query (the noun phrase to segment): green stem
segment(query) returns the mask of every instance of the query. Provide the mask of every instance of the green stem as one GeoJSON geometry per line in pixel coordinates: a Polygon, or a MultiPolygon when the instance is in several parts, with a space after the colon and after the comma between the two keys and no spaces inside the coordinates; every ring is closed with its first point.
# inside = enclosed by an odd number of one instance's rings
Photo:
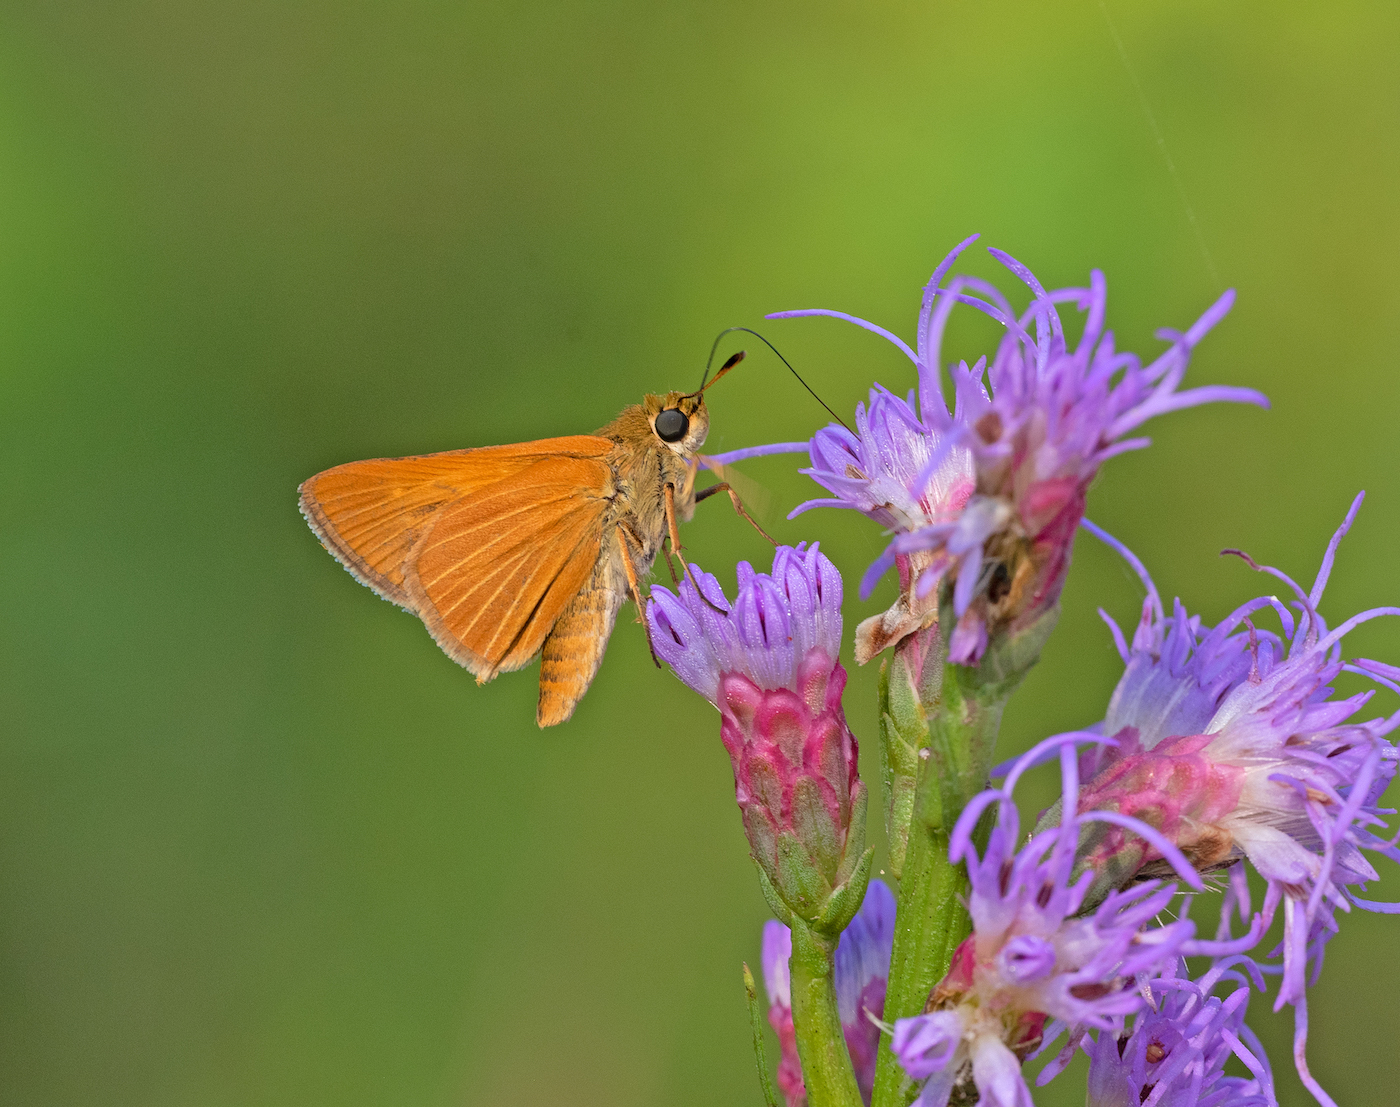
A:
{"type": "Polygon", "coordinates": [[[814,933],[802,919],[794,917],[792,921],[792,951],[790,966],[792,1010],[797,1047],[810,1107],[862,1107],[862,1101],[845,1041],[834,988],[834,954],[837,942],[814,933]]]}
{"type": "MultiPolygon", "coordinates": [[[[966,894],[967,882],[963,867],[949,863],[947,833],[930,833],[916,823],[911,829],[895,929],[895,941],[883,1017],[890,1021],[922,1012],[933,987],[947,972],[953,952],[969,931],[969,921],[959,899],[966,894]]],[[[899,1095],[904,1076],[889,1049],[889,1036],[882,1033],[872,1103],[900,1104],[913,1096],[899,1095]]]]}
{"type": "MultiPolygon", "coordinates": [[[[928,746],[918,754],[923,760],[916,788],[896,917],[894,943],[883,1018],[887,1024],[922,1013],[934,986],[946,975],[956,948],[971,930],[963,900],[968,889],[964,866],[948,860],[949,837],[966,803],[987,785],[1003,710],[1009,697],[1038,658],[1041,645],[1053,627],[1057,611],[1053,609],[1019,636],[993,643],[977,668],[949,664],[945,667],[936,707],[928,713],[928,746]]],[[[889,1049],[890,1034],[882,1032],[871,1107],[904,1107],[915,1092],[889,1049]]]]}
{"type": "Polygon", "coordinates": [[[920,630],[899,643],[892,657],[880,666],[879,699],[882,773],[886,790],[886,826],[889,845],[888,869],[896,879],[902,880],[911,823],[922,764],[920,751],[929,745],[929,716],[939,710],[944,651],[938,625],[920,630]]]}
{"type": "MultiPolygon", "coordinates": [[[[963,782],[972,774],[960,755],[988,746],[981,731],[989,729],[994,740],[1000,709],[965,720],[966,725],[954,728],[947,712],[935,716],[931,730],[933,742],[920,779],[915,812],[908,832],[908,845],[896,917],[893,953],[883,1016],[888,1023],[922,1013],[934,986],[947,974],[955,948],[970,933],[970,921],[963,903],[968,887],[964,866],[948,860],[951,830],[966,801],[976,790],[968,792],[963,782]]],[[[913,1098],[912,1090],[890,1051],[888,1034],[881,1035],[872,1103],[877,1107],[897,1107],[913,1098]]]]}

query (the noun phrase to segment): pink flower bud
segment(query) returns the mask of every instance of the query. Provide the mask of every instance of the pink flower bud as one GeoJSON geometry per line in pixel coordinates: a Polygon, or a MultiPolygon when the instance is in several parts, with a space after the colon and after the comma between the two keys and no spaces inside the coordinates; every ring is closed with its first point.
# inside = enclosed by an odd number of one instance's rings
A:
{"type": "MultiPolygon", "coordinates": [[[[758,574],[741,562],[738,595],[730,606],[714,578],[692,568],[701,583],[682,582],[678,595],[657,587],[648,610],[656,651],[689,685],[707,697],[721,711],[721,736],[734,771],[735,793],[752,851],[769,883],[788,910],[811,922],[821,918],[832,896],[852,874],[864,850],[865,787],[857,772],[858,743],[847,726],[841,702],[847,674],[837,659],[841,635],[841,576],[815,546],[777,549],[771,574],[758,574]]],[[[838,932],[845,918],[823,920],[838,932]]]]}

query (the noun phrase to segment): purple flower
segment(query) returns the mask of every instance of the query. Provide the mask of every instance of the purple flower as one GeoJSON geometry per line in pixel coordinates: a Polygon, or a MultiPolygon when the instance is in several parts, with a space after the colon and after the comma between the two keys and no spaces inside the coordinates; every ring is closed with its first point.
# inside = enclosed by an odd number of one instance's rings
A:
{"type": "Polygon", "coordinates": [[[861,909],[841,936],[835,956],[835,987],[839,1013],[861,1093],[868,1104],[873,1086],[880,1029],[872,1019],[882,1018],[893,944],[896,907],[894,895],[881,880],[872,879],[861,909]]]}
{"type": "Polygon", "coordinates": [[[840,701],[847,675],[837,659],[841,634],[841,578],[817,546],[777,549],[771,574],[757,574],[746,562],[738,564],[738,596],[731,606],[715,578],[694,566],[676,594],[656,586],[647,610],[655,650],[687,684],[721,711],[721,736],[734,768],[736,797],[753,854],[774,893],[789,910],[835,935],[858,906],[833,896],[852,875],[864,851],[865,788],[857,772],[857,741],[847,726],[840,701]]]}
{"type": "Polygon", "coordinates": [[[793,514],[819,506],[854,507],[890,531],[905,532],[956,519],[975,490],[975,473],[971,451],[961,448],[944,451],[945,456],[929,469],[939,442],[915,414],[913,393],[906,401],[878,385],[871,389],[869,407],[858,403],[855,416],[856,433],[837,425],[820,430],[809,445],[810,468],[803,471],[836,495],[832,498],[808,501],[793,514]]]}
{"type": "MultiPolygon", "coordinates": [[[[882,1017],[893,942],[896,904],[892,892],[881,880],[871,880],[862,906],[840,938],[835,955],[835,988],[839,1014],[863,1099],[869,1104],[875,1071],[879,1028],[873,1020],[882,1017]]],[[[805,1103],[805,1089],[796,1048],[791,1009],[789,962],[791,954],[791,932],[781,922],[770,921],[764,926],[762,959],[765,984],[770,1003],[769,1020],[779,1037],[782,1053],[778,1069],[778,1084],[790,1107],[805,1103]]]]}
{"type": "MultiPolygon", "coordinates": [[[[871,390],[869,407],[858,404],[855,415],[856,433],[835,425],[818,432],[808,448],[812,467],[803,471],[834,494],[835,498],[809,501],[792,514],[817,506],[855,507],[892,533],[910,533],[930,525],[955,523],[977,486],[971,452],[959,447],[945,451],[946,456],[925,475],[937,446],[936,438],[915,415],[913,393],[906,401],[877,385],[871,390]]],[[[856,661],[862,665],[889,645],[937,621],[937,595],[930,588],[916,594],[910,583],[936,564],[933,556],[921,550],[898,558],[902,594],[891,611],[863,622],[856,633],[856,661]]]]}
{"type": "Polygon", "coordinates": [[[1095,874],[1077,871],[1075,853],[1084,826],[1100,822],[1126,826],[1158,845],[1188,883],[1201,888],[1200,878],[1174,847],[1146,825],[1116,813],[1077,810],[1079,783],[1074,746],[1078,741],[1103,742],[1101,737],[1066,736],[1048,739],[1015,762],[1002,788],[981,793],[962,812],[951,837],[950,858],[966,861],[971,889],[967,904],[974,932],[956,951],[950,971],[931,996],[928,1014],[897,1021],[891,1047],[909,1076],[925,1080],[918,1107],[945,1107],[956,1086],[971,1081],[986,1107],[1024,1107],[1032,1102],[1020,1064],[1040,1043],[1046,1018],[1054,1018],[1080,1035],[1090,1029],[1119,1034],[1126,1018],[1144,1006],[1133,978],[1158,971],[1183,953],[1207,952],[1215,946],[1194,941],[1194,926],[1188,918],[1155,927],[1149,925],[1174,899],[1177,886],[1149,880],[1123,892],[1111,892],[1095,910],[1086,910],[1084,900],[1095,874]],[[1011,793],[1023,772],[1046,755],[1059,752],[1062,776],[1060,825],[1033,834],[1020,848],[1020,821],[1011,793]],[[985,811],[995,804],[998,813],[985,850],[979,857],[971,835],[985,811]]]}
{"type": "MultiPolygon", "coordinates": [[[[1358,907],[1395,913],[1400,906],[1360,899],[1355,891],[1378,877],[1363,849],[1400,860],[1400,850],[1374,832],[1384,825],[1377,802],[1396,770],[1397,750],[1386,737],[1400,722],[1400,714],[1355,720],[1373,692],[1336,697],[1330,685],[1344,670],[1395,690],[1400,671],[1376,661],[1343,659],[1343,638],[1359,624],[1380,616],[1400,614],[1400,608],[1382,607],[1360,612],[1329,631],[1318,610],[1338,545],[1362,503],[1359,495],[1332,540],[1310,592],[1276,569],[1248,564],[1283,581],[1295,597],[1290,609],[1272,595],[1250,600],[1212,629],[1186,614],[1178,600],[1171,620],[1165,617],[1156,589],[1136,558],[1096,528],[1090,528],[1121,551],[1143,578],[1148,594],[1131,647],[1110,620],[1126,666],[1100,730],[1116,738],[1116,747],[1080,766],[1090,778],[1079,797],[1079,805],[1135,815],[1157,828],[1205,872],[1245,857],[1267,882],[1264,919],[1283,907],[1282,982],[1275,1007],[1296,1006],[1295,1056],[1301,1077],[1321,1103],[1332,1103],[1308,1072],[1305,1060],[1307,968],[1320,971],[1323,948],[1336,929],[1335,911],[1358,907]],[[1264,609],[1273,611],[1282,626],[1279,635],[1254,627],[1251,616],[1264,609]]],[[[1115,870],[1115,882],[1151,866],[1160,855],[1154,844],[1114,830],[1095,842],[1086,863],[1115,870]]],[[[1238,893],[1247,905],[1247,888],[1240,879],[1238,893]]]]}
{"type": "MultiPolygon", "coordinates": [[[[1090,1059],[1086,1107],[1276,1107],[1270,1068],[1261,1044],[1244,1022],[1250,994],[1250,974],[1262,989],[1257,967],[1246,957],[1222,959],[1196,980],[1189,979],[1182,962],[1175,962],[1145,984],[1154,1001],[1134,1017],[1131,1031],[1119,1034],[1103,1031],[1081,1043],[1090,1059]],[[1245,1077],[1224,1075],[1224,1065],[1232,1056],[1238,1058],[1252,1075],[1245,1077]]],[[[1040,1084],[1058,1073],[1074,1052],[1073,1045],[1041,1073],[1040,1084]]]]}
{"type": "MultiPolygon", "coordinates": [[[[918,375],[917,416],[913,393],[907,402],[877,386],[868,409],[858,409],[856,434],[834,426],[819,431],[809,447],[810,475],[835,496],[801,505],[855,507],[894,532],[893,540],[862,579],[863,596],[893,566],[900,565],[905,608],[915,608],[946,577],[953,581],[952,606],[959,623],[950,635],[950,660],[971,665],[979,660],[993,629],[1027,627],[1057,601],[1066,574],[1075,527],[1083,514],[1087,487],[1105,459],[1147,445],[1149,439],[1124,437],[1155,415],[1216,400],[1268,404],[1254,390],[1221,386],[1178,391],[1193,347],[1230,309],[1234,293],[1226,293],[1187,332],[1159,331],[1170,347],[1146,367],[1134,354],[1117,352],[1111,332],[1104,332],[1106,288],[1102,273],[1092,272],[1089,287],[1047,292],[1025,266],[999,250],[990,251],[1032,291],[1031,305],[1018,314],[994,284],[958,275],[945,287],[939,284],[974,236],[960,244],[937,268],[924,291],[915,350],[881,327],[839,312],[821,309],[774,313],[770,318],[823,315],[849,320],[890,340],[915,363],[918,375]],[[948,407],[941,381],[941,341],[952,307],[960,302],[985,312],[1007,329],[992,360],[950,368],[954,406],[948,407]],[[1086,315],[1083,334],[1071,350],[1056,305],[1069,302],[1086,315]]],[[[910,611],[893,612],[884,634],[871,636],[873,646],[919,622],[910,611]]]]}

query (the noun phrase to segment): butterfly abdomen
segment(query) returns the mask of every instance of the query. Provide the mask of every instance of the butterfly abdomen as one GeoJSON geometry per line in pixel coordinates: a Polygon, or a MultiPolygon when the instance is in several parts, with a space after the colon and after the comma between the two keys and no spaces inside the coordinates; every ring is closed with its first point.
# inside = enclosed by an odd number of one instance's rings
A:
{"type": "Polygon", "coordinates": [[[563,610],[542,645],[537,724],[542,727],[555,725],[568,719],[598,671],[620,607],[629,593],[626,578],[620,564],[614,539],[614,549],[599,558],[589,579],[563,610]]]}

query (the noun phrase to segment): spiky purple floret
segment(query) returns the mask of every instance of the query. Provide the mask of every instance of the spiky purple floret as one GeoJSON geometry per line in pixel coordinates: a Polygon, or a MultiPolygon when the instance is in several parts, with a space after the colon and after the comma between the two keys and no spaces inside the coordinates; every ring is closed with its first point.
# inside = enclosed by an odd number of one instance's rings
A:
{"type": "Polygon", "coordinates": [[[971,890],[967,901],[979,963],[999,956],[1002,975],[1013,981],[1025,968],[1010,969],[1005,954],[1016,938],[1029,936],[1053,946],[1052,973],[1042,973],[1021,984],[1034,984],[1036,1010],[1076,1025],[1110,1027],[1140,1004],[1130,989],[1112,988],[1085,998],[1084,992],[1113,981],[1125,986],[1136,973],[1152,971],[1194,938],[1194,925],[1186,919],[1148,930],[1143,929],[1176,895],[1175,885],[1152,880],[1112,894],[1089,915],[1078,917],[1094,873],[1074,874],[1081,827],[1095,821],[1125,822],[1136,833],[1155,840],[1182,880],[1199,889],[1201,880],[1184,856],[1146,824],[1111,813],[1077,810],[1078,776],[1074,743],[1105,741],[1096,737],[1062,736],[1042,744],[1015,762],[1002,788],[984,792],[967,806],[956,824],[950,843],[950,859],[966,861],[971,890]],[[1019,815],[1011,795],[1022,773],[1048,750],[1059,750],[1062,773],[1061,824],[1021,842],[1019,815]],[[983,811],[995,804],[997,819],[980,858],[971,836],[983,811]]]}
{"type": "MultiPolygon", "coordinates": [[[[873,1021],[882,1017],[893,942],[896,905],[892,891],[881,880],[872,879],[862,906],[840,937],[835,956],[834,983],[840,1017],[859,1086],[868,1103],[873,1083],[880,1027],[873,1021]]],[[[770,1006],[769,1019],[779,1037],[783,1053],[779,1065],[779,1086],[791,1103],[799,1102],[804,1093],[792,1026],[789,961],[791,954],[791,932],[781,923],[774,920],[765,923],[763,938],[763,973],[770,1006]]]]}
{"type": "Polygon", "coordinates": [[[716,578],[694,565],[675,593],[661,586],[653,587],[647,611],[655,651],[688,686],[718,706],[720,676],[729,673],[743,674],[762,690],[797,689],[799,667],[814,649],[820,649],[833,665],[838,657],[842,626],[841,612],[842,588],[841,575],[815,544],[776,549],[770,574],[756,573],[747,561],[737,564],[738,588],[735,601],[730,604],[716,578]]]}
{"type": "Polygon", "coordinates": [[[1155,842],[1183,880],[1199,889],[1202,881],[1179,851],[1144,823],[1110,812],[1080,812],[1077,807],[1079,784],[1075,747],[1080,742],[1105,743],[1112,740],[1090,735],[1049,738],[1014,763],[1003,787],[982,793],[964,809],[951,836],[950,859],[966,862],[971,889],[967,904],[974,931],[955,954],[951,971],[934,993],[931,1013],[897,1021],[891,1048],[913,1078],[926,1078],[919,1107],[945,1107],[956,1085],[970,1079],[986,1104],[1029,1105],[1030,1095],[1021,1072],[1021,1060],[1038,1045],[1044,1020],[1051,1016],[1080,1034],[1093,1028],[1115,1035],[1144,1004],[1133,979],[1159,971],[1182,955],[1214,951],[1215,944],[1196,941],[1194,925],[1187,917],[1157,927],[1150,924],[1176,897],[1176,886],[1152,880],[1107,896],[1096,909],[1084,912],[1084,900],[1095,873],[1075,875],[1077,846],[1085,824],[1102,821],[1122,825],[1155,842]],[[1059,754],[1062,782],[1061,825],[1035,834],[1023,844],[1013,790],[1023,772],[1048,754],[1059,754]],[[972,834],[988,807],[996,807],[996,821],[979,856],[972,834]]]}
{"type": "MultiPolygon", "coordinates": [[[[1080,525],[1119,552],[1146,587],[1142,611],[1130,645],[1118,625],[1101,607],[1099,613],[1109,627],[1126,669],[1109,702],[1102,732],[1113,736],[1131,724],[1144,748],[1155,746],[1163,737],[1202,733],[1227,693],[1253,672],[1270,670],[1287,645],[1275,634],[1246,622],[1259,609],[1273,607],[1286,620],[1292,616],[1272,595],[1250,601],[1214,629],[1202,627],[1200,616],[1190,616],[1179,599],[1175,600],[1170,618],[1166,615],[1161,598],[1145,566],[1125,545],[1086,519],[1080,525]]],[[[1115,747],[1096,747],[1086,752],[1091,756],[1116,753],[1115,747]]],[[[1089,765],[1081,763],[1081,771],[1087,780],[1089,765]]]]}
{"type": "Polygon", "coordinates": [[[916,592],[925,594],[947,575],[955,577],[954,610],[960,622],[950,659],[975,664],[987,644],[988,613],[974,608],[992,579],[982,568],[989,549],[1021,544],[1031,567],[1016,587],[1016,617],[1029,622],[1058,598],[1088,484],[1105,459],[1148,444],[1149,439],[1124,437],[1155,415],[1216,400],[1268,404],[1256,390],[1217,386],[1178,391],[1193,347],[1230,310],[1234,292],[1226,292],[1187,332],[1158,331],[1170,348],[1145,367],[1135,355],[1116,351],[1111,332],[1104,332],[1106,285],[1101,272],[1092,271],[1089,287],[1047,292],[1025,266],[1000,250],[990,252],[1032,291],[1031,305],[1018,314],[995,285],[966,275],[941,283],[958,256],[977,236],[970,237],[943,260],[924,289],[915,350],[882,327],[843,313],[819,309],[773,313],[770,318],[821,315],[845,319],[889,339],[916,364],[918,408],[877,387],[868,410],[857,412],[857,434],[832,426],[818,432],[809,448],[810,474],[835,497],[810,501],[796,510],[823,505],[857,508],[897,532],[862,581],[862,596],[902,557],[920,554],[916,592]],[[958,303],[972,306],[1001,323],[1007,331],[992,360],[950,367],[953,406],[947,404],[942,383],[941,342],[951,310],[958,303]],[[1067,302],[1086,314],[1083,334],[1071,350],[1056,306],[1067,302]]]}
{"type": "MultiPolygon", "coordinates": [[[[1135,1016],[1130,1030],[1120,1034],[1103,1031],[1080,1042],[1090,1060],[1087,1088],[1087,1107],[1276,1107],[1271,1071],[1264,1050],[1244,1021],[1250,994],[1250,976],[1262,987],[1257,968],[1246,956],[1220,960],[1198,979],[1190,979],[1182,962],[1175,962],[1144,984],[1154,1001],[1135,1016]],[[1224,1064],[1235,1056],[1252,1075],[1246,1077],[1225,1075],[1224,1064]]],[[[1074,1042],[1043,1070],[1038,1084],[1056,1075],[1074,1052],[1074,1042]]]]}
{"type": "Polygon", "coordinates": [[[939,443],[915,413],[913,393],[906,401],[878,385],[871,388],[869,405],[857,404],[854,432],[835,424],[817,432],[809,445],[810,468],[801,470],[834,494],[834,498],[808,501],[792,512],[792,516],[818,506],[854,507],[892,532],[908,532],[928,525],[954,521],[976,488],[971,452],[961,448],[944,451],[946,456],[925,475],[939,443]]]}
{"type": "Polygon", "coordinates": [[[1084,766],[1088,779],[1080,803],[1141,814],[1209,866],[1245,857],[1268,882],[1263,914],[1266,920],[1283,907],[1285,931],[1277,1008],[1292,1003],[1296,1011],[1295,1057],[1301,1077],[1322,1104],[1332,1102],[1310,1076],[1305,1057],[1307,966],[1319,971],[1324,946],[1336,929],[1336,911],[1357,907],[1394,913],[1400,906],[1361,899],[1355,890],[1378,877],[1362,850],[1371,850],[1400,861],[1395,845],[1374,832],[1384,825],[1378,799],[1396,772],[1397,751],[1386,736],[1400,724],[1400,713],[1352,722],[1374,693],[1333,698],[1332,681],[1345,670],[1397,691],[1400,671],[1376,661],[1343,658],[1342,640],[1357,625],[1379,616],[1400,614],[1400,608],[1380,607],[1361,612],[1329,631],[1318,610],[1337,550],[1363,499],[1359,495],[1332,540],[1309,592],[1272,567],[1250,565],[1283,581],[1293,594],[1292,610],[1271,595],[1249,601],[1211,629],[1177,605],[1170,621],[1142,565],[1124,551],[1147,584],[1148,596],[1131,648],[1113,627],[1126,666],[1101,729],[1119,740],[1116,748],[1084,766]],[[1272,610],[1282,625],[1278,635],[1253,627],[1250,615],[1272,610]],[[1184,771],[1194,761],[1203,772],[1184,771]]]}

